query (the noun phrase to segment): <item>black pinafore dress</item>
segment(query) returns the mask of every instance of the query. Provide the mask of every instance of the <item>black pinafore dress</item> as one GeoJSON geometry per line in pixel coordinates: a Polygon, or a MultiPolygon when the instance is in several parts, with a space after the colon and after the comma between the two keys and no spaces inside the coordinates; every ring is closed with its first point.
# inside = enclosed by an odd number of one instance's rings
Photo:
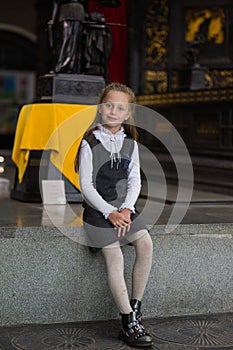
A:
{"type": "MultiPolygon", "coordinates": [[[[130,163],[134,147],[134,139],[127,137],[125,137],[120,153],[120,160],[111,161],[109,151],[105,149],[101,142],[95,138],[92,133],[91,136],[85,139],[91,147],[93,158],[93,185],[104,200],[116,207],[119,208],[124,201],[127,193],[128,168],[130,163]]],[[[117,231],[110,221],[104,218],[103,214],[84,199],[83,205],[84,209],[83,218],[84,228],[87,235],[87,243],[90,247],[101,248],[105,247],[119,240],[120,245],[128,244],[130,240],[129,238],[136,232],[146,228],[144,223],[137,212],[131,214],[131,218],[132,222],[129,230],[124,237],[117,237],[117,231]]]]}

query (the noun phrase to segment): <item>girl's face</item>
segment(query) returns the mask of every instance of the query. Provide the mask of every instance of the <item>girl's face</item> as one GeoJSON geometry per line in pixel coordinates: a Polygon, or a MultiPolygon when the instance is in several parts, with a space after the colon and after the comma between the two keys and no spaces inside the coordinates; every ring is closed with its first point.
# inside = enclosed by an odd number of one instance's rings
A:
{"type": "Polygon", "coordinates": [[[102,122],[105,127],[106,128],[113,133],[115,133],[120,130],[122,123],[129,118],[130,114],[129,97],[126,93],[112,90],[108,93],[103,102],[100,106],[100,111],[102,119],[102,122]]]}

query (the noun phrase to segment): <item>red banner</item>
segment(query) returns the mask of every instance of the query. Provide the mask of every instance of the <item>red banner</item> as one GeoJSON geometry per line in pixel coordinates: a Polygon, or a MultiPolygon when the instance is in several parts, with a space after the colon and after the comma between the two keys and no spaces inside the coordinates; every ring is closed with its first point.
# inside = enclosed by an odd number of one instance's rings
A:
{"type": "Polygon", "coordinates": [[[113,44],[112,52],[109,60],[108,67],[109,72],[108,77],[109,82],[116,82],[125,83],[126,79],[127,40],[126,13],[126,0],[121,0],[121,6],[116,8],[112,8],[103,6],[99,4],[96,0],[90,0],[88,3],[88,9],[89,13],[96,12],[103,14],[109,26],[111,32],[113,44]]]}

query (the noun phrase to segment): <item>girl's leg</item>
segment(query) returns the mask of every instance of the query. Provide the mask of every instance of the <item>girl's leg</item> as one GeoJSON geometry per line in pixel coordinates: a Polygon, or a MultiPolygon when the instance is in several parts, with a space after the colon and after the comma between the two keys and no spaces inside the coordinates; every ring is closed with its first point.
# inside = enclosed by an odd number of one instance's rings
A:
{"type": "Polygon", "coordinates": [[[132,310],[129,299],[127,288],[125,281],[124,274],[124,260],[122,252],[118,241],[115,243],[103,248],[102,251],[106,264],[108,279],[108,284],[115,302],[119,309],[122,314],[129,314],[132,310]]]}
{"type": "Polygon", "coordinates": [[[132,299],[141,300],[143,296],[147,282],[148,282],[149,275],[151,268],[152,263],[153,245],[151,238],[147,230],[141,230],[131,237],[136,239],[131,241],[135,248],[136,256],[133,269],[132,284],[132,299]]]}
{"type": "Polygon", "coordinates": [[[142,347],[153,346],[153,340],[151,336],[145,329],[142,323],[141,318],[141,302],[148,279],[151,267],[152,261],[152,256],[153,246],[151,238],[147,230],[141,230],[132,235],[131,239],[130,239],[135,248],[136,256],[133,268],[132,285],[132,298],[130,304],[132,308],[133,312],[128,315],[122,315],[122,329],[120,333],[120,339],[121,339],[131,346],[142,347]]]}
{"type": "MultiPolygon", "coordinates": [[[[121,317],[122,327],[119,336],[121,340],[125,341],[128,345],[140,347],[151,346],[153,343],[151,336],[146,332],[143,326],[138,319],[138,314],[137,310],[133,310],[130,304],[126,285],[124,277],[124,261],[122,252],[118,242],[102,249],[103,255],[106,262],[109,286],[116,304],[121,312],[121,317]]],[[[136,242],[131,242],[135,245],[136,253],[136,258],[134,266],[133,289],[135,289],[135,296],[142,295],[149,275],[148,269],[143,263],[143,269],[139,268],[138,264],[140,264],[142,257],[141,249],[150,250],[152,245],[149,239],[150,237],[147,231],[139,231],[136,242]],[[145,275],[143,278],[144,282],[139,281],[142,272],[148,274],[145,282],[145,275]],[[134,243],[141,240],[140,244],[134,243]]],[[[148,254],[145,250],[143,254],[148,254]]]]}

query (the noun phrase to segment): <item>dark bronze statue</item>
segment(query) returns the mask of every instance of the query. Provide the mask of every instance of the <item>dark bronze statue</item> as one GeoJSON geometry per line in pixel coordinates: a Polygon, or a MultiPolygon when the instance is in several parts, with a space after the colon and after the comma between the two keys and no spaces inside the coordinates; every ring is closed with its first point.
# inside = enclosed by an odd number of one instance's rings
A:
{"type": "Polygon", "coordinates": [[[62,0],[56,0],[53,4],[53,10],[51,19],[48,23],[49,37],[50,46],[52,47],[56,46],[55,50],[58,55],[57,61],[54,68],[55,73],[63,72],[68,73],[81,73],[81,58],[82,42],[81,38],[82,30],[83,23],[85,19],[85,10],[83,4],[84,2],[80,0],[72,0],[68,1],[62,0]],[[56,35],[54,35],[54,25],[57,20],[62,28],[61,29],[62,37],[59,43],[55,42],[56,35]],[[58,49],[57,44],[60,44],[58,49]]]}
{"type": "MultiPolygon", "coordinates": [[[[54,0],[53,5],[52,17],[48,23],[49,43],[54,52],[55,60],[54,67],[51,72],[56,73],[103,75],[107,79],[107,62],[110,55],[112,43],[110,32],[103,15],[97,12],[92,13],[88,15],[85,9],[89,0],[54,0]],[[59,24],[59,29],[55,26],[59,24]]],[[[120,0],[97,0],[101,5],[114,8],[121,5],[120,0]]]]}
{"type": "Polygon", "coordinates": [[[99,13],[95,12],[88,16],[88,18],[84,25],[83,38],[84,43],[83,50],[83,66],[84,74],[94,74],[103,76],[107,81],[107,63],[111,52],[112,46],[112,41],[110,32],[105,20],[104,16],[99,13]]]}
{"type": "Polygon", "coordinates": [[[183,77],[184,81],[188,82],[188,89],[193,90],[201,90],[205,89],[205,78],[206,68],[201,66],[199,62],[199,57],[200,49],[201,45],[203,45],[205,41],[204,37],[200,35],[194,40],[187,43],[187,49],[186,47],[185,57],[187,61],[188,64],[183,74],[185,74],[183,77]]]}
{"type": "Polygon", "coordinates": [[[200,35],[197,39],[189,42],[187,44],[186,50],[184,55],[186,59],[188,64],[193,67],[195,67],[200,66],[199,61],[199,54],[201,45],[203,45],[205,41],[205,39],[204,37],[200,35]]]}

